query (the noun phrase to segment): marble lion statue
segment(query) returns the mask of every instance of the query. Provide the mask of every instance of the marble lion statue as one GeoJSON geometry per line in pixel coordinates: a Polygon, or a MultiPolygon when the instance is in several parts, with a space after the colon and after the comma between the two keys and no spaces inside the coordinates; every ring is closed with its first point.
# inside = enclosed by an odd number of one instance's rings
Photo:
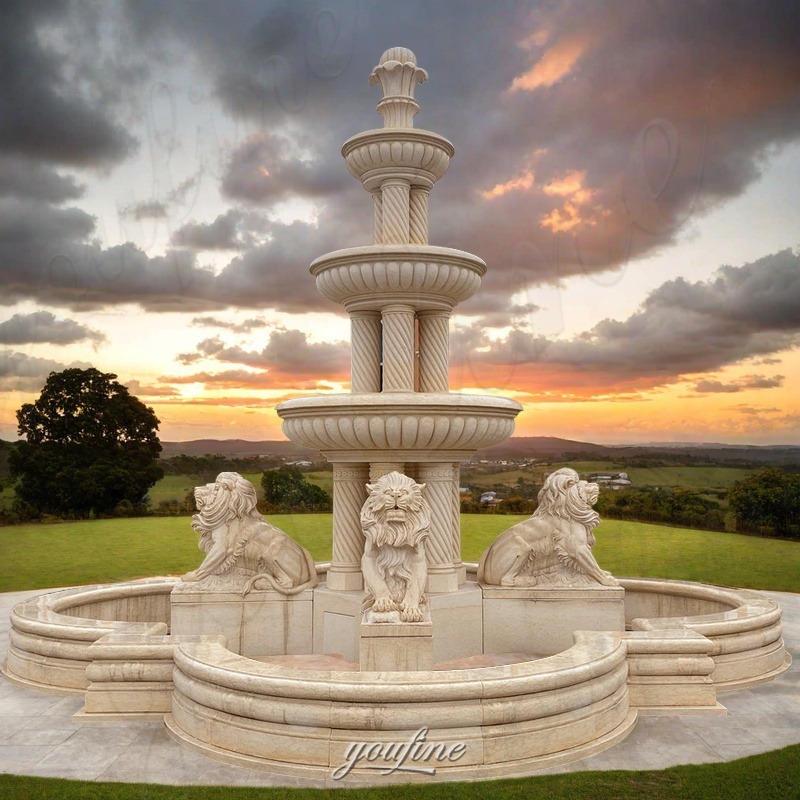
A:
{"type": "Polygon", "coordinates": [[[361,564],[366,590],[363,609],[379,613],[397,611],[402,622],[422,622],[425,616],[422,606],[427,602],[424,593],[427,577],[425,543],[430,531],[430,509],[422,493],[425,486],[396,471],[383,476],[374,483],[367,485],[368,497],[361,510],[361,523],[366,542],[361,564]]]}
{"type": "Polygon", "coordinates": [[[200,534],[199,547],[208,555],[197,569],[182,576],[182,581],[191,583],[202,581],[204,588],[236,590],[247,594],[254,588],[275,590],[285,595],[294,595],[317,584],[316,567],[309,553],[283,532],[266,521],[256,509],[256,493],[252,484],[236,472],[224,472],[219,474],[215,482],[195,488],[194,495],[199,513],[192,517],[192,528],[200,534]]]}
{"type": "Polygon", "coordinates": [[[532,517],[503,532],[482,555],[478,569],[478,581],[491,585],[532,587],[539,586],[589,586],[599,584],[606,586],[617,586],[618,582],[610,573],[601,569],[592,554],[595,538],[592,531],[600,523],[600,516],[592,509],[599,495],[598,485],[581,480],[573,469],[562,468],[549,475],[538,495],[538,506],[532,517]]]}

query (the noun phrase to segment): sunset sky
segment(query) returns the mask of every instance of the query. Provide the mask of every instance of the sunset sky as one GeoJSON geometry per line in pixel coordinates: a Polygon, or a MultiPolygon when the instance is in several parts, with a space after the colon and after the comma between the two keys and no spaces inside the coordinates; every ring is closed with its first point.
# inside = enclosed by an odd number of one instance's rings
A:
{"type": "Polygon", "coordinates": [[[614,443],[674,441],[800,444],[800,10],[794,1],[629,2],[231,2],[131,2],[4,2],[0,22],[0,438],[16,439],[15,409],[36,396],[49,372],[75,364],[114,373],[160,416],[162,439],[282,439],[274,404],[291,396],[349,390],[349,325],[343,310],[318,295],[307,265],[320,253],[371,242],[371,200],[345,167],[339,148],[350,135],[382,124],[374,108],[381,95],[367,80],[383,49],[408,46],[431,77],[415,91],[422,108],[415,125],[446,135],[457,149],[448,172],[431,194],[431,243],[475,252],[489,264],[481,292],[457,309],[451,325],[451,385],[454,390],[511,395],[524,405],[515,433],[614,443]]]}

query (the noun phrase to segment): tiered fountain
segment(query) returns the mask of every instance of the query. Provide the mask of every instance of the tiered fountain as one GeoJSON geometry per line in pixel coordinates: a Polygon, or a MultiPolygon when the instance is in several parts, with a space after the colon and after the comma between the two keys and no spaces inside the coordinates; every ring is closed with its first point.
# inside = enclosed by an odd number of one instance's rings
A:
{"type": "Polygon", "coordinates": [[[500,535],[477,564],[462,564],[460,549],[458,464],[477,449],[501,442],[511,434],[520,405],[508,399],[448,393],[448,322],[451,309],[478,289],[486,264],[470,253],[428,245],[427,196],[447,169],[454,147],[439,135],[413,128],[415,85],[427,79],[409,49],[386,50],[370,79],[381,84],[384,128],[358,134],[343,145],[347,166],[374,198],[374,244],[324,255],[310,266],[321,293],[346,307],[352,326],[351,394],[290,400],[277,407],[289,439],[321,451],[334,467],[333,561],[315,565],[307,551],[258,515],[254,487],[234,472],[195,492],[199,512],[192,520],[207,558],[189,575],[56,591],[15,607],[5,677],[31,689],[85,696],[81,720],[163,719],[173,739],[211,757],[319,784],[474,778],[520,775],[594,754],[625,737],[641,714],[725,713],[716,695],[779,676],[788,666],[778,605],[754,592],[663,580],[617,579],[599,567],[592,554],[597,488],[566,468],[546,478],[535,515],[500,535]]]}

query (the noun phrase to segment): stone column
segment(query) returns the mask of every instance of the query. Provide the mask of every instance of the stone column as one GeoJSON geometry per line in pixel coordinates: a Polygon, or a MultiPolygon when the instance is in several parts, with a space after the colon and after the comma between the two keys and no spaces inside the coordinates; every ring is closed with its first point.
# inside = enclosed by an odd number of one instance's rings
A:
{"type": "Polygon", "coordinates": [[[380,190],[372,192],[374,213],[373,224],[373,234],[374,244],[379,244],[383,243],[383,227],[382,196],[380,190]]]}
{"type": "Polygon", "coordinates": [[[414,392],[414,307],[403,304],[390,304],[382,309],[383,392],[414,392]]]}
{"type": "Polygon", "coordinates": [[[430,191],[428,188],[415,186],[411,188],[410,192],[409,207],[409,238],[411,243],[416,244],[428,244],[428,202],[430,191]]]}
{"type": "Polygon", "coordinates": [[[333,554],[331,566],[327,578],[328,588],[345,591],[356,591],[363,588],[363,580],[361,572],[361,559],[364,548],[364,540],[360,520],[360,513],[367,496],[366,486],[369,476],[368,464],[334,462],[333,467],[333,554]]]}
{"type": "Polygon", "coordinates": [[[350,313],[351,323],[351,393],[376,393],[381,391],[381,319],[379,311],[354,311],[350,313]]]}
{"type": "Polygon", "coordinates": [[[419,391],[446,393],[449,388],[448,372],[449,364],[449,324],[450,312],[443,310],[427,310],[418,312],[419,330],[419,391]]]}
{"type": "Polygon", "coordinates": [[[461,557],[455,549],[455,542],[459,534],[459,518],[454,513],[453,494],[454,472],[452,463],[429,463],[421,462],[418,466],[418,482],[425,485],[424,493],[431,510],[431,532],[426,544],[426,549],[428,564],[428,583],[426,591],[430,593],[444,593],[458,591],[458,572],[454,562],[461,557]]]}
{"type": "Polygon", "coordinates": [[[381,184],[382,204],[382,244],[409,244],[409,219],[410,185],[406,180],[391,178],[386,180],[381,184]]]}
{"type": "Polygon", "coordinates": [[[460,506],[461,502],[460,487],[460,463],[456,462],[452,464],[453,476],[452,486],[453,518],[455,522],[453,530],[454,537],[453,541],[454,567],[457,573],[459,586],[463,585],[466,581],[466,568],[462,562],[461,551],[460,522],[460,506]]]}

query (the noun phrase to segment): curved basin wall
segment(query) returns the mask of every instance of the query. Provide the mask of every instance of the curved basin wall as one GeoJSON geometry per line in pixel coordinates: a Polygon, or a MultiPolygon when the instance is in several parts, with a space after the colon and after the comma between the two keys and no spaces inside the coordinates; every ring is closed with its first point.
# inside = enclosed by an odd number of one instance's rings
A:
{"type": "Polygon", "coordinates": [[[785,671],[791,662],[782,638],[781,609],[776,602],[754,591],[739,589],[730,589],[680,581],[621,579],[625,594],[626,617],[632,630],[661,631],[678,628],[685,628],[706,636],[714,645],[709,653],[715,665],[712,677],[718,691],[739,689],[769,680],[785,671]]]}
{"type": "Polygon", "coordinates": [[[3,670],[11,680],[36,688],[68,694],[82,694],[88,685],[86,668],[91,660],[89,649],[94,642],[107,634],[116,633],[162,635],[167,633],[169,617],[169,595],[176,580],[169,577],[127,583],[70,589],[43,595],[20,603],[12,611],[8,654],[3,670]]]}
{"type": "MultiPolygon", "coordinates": [[[[464,670],[382,673],[378,681],[369,673],[298,670],[242,658],[218,644],[188,644],[176,648],[172,716],[166,721],[174,738],[220,759],[290,774],[323,777],[344,761],[351,743],[405,742],[423,725],[429,729],[428,741],[465,742],[466,754],[455,763],[436,763],[437,775],[451,778],[523,773],[533,765],[572,760],[608,747],[627,733],[635,718],[628,705],[626,647],[620,633],[580,633],[574,647],[556,656],[520,664],[464,670]]],[[[353,774],[374,775],[374,770],[355,769],[353,774]]],[[[408,774],[396,776],[407,782],[408,774]]]]}

